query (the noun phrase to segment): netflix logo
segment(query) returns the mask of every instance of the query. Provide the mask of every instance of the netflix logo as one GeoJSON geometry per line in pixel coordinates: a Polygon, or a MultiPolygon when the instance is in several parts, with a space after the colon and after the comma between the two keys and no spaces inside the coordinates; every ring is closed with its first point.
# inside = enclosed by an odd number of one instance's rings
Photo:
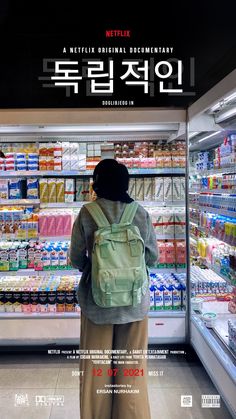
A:
{"type": "Polygon", "coordinates": [[[105,33],[106,38],[115,37],[123,37],[130,38],[131,36],[131,30],[106,30],[105,33]]]}

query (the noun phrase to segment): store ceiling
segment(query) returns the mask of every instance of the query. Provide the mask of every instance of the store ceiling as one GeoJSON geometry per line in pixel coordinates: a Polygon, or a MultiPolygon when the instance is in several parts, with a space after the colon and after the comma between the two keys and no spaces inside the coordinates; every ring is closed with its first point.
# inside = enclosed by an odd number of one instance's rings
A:
{"type": "MultiPolygon", "coordinates": [[[[195,85],[184,91],[192,90],[188,94],[177,96],[155,94],[154,98],[145,96],[140,88],[128,90],[131,99],[135,97],[135,106],[166,107],[187,107],[223,78],[236,67],[236,55],[235,2],[231,2],[231,8],[226,7],[227,1],[218,8],[215,3],[202,1],[186,1],[162,4],[157,4],[157,12],[153,11],[151,5],[146,4],[139,8],[131,9],[131,15],[121,3],[107,6],[100,4],[83,4],[83,11],[75,6],[76,2],[65,2],[61,11],[57,2],[47,2],[46,9],[41,2],[39,7],[35,7],[34,2],[30,5],[25,2],[13,2],[6,0],[1,0],[0,11],[1,58],[0,79],[0,107],[6,108],[23,107],[100,107],[101,98],[84,98],[72,97],[68,99],[62,93],[61,89],[43,89],[38,78],[42,72],[42,61],[44,57],[58,58],[64,45],[89,45],[112,46],[116,45],[153,46],[164,46],[173,45],[176,57],[183,59],[186,67],[190,56],[195,59],[195,85]],[[107,40],[104,35],[105,29],[130,29],[132,34],[131,39],[114,38],[107,40]]],[[[117,98],[121,100],[124,92],[119,90],[117,98]]]]}

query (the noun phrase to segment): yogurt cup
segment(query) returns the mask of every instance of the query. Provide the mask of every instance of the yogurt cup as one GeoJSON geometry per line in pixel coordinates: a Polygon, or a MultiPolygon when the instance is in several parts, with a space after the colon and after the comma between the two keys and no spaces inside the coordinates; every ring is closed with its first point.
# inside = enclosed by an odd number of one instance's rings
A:
{"type": "Polygon", "coordinates": [[[202,298],[193,297],[192,299],[191,297],[191,305],[192,311],[196,310],[202,312],[202,310],[204,299],[202,298]]]}
{"type": "Polygon", "coordinates": [[[206,326],[206,327],[210,328],[214,328],[216,323],[217,315],[215,312],[207,312],[202,314],[202,319],[204,322],[206,326]]]}

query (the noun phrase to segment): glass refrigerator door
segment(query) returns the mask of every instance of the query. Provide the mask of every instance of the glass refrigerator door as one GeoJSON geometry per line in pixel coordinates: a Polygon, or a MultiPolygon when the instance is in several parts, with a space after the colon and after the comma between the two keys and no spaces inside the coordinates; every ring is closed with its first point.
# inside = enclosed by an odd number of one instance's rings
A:
{"type": "Polygon", "coordinates": [[[199,127],[203,126],[203,121],[211,118],[211,128],[207,130],[195,129],[189,132],[189,217],[190,239],[190,263],[191,325],[191,343],[226,403],[232,414],[235,418],[236,406],[235,398],[236,376],[236,119],[232,117],[236,114],[236,88],[234,94],[226,95],[224,100],[220,101],[201,115],[198,120],[199,127]]]}
{"type": "Polygon", "coordinates": [[[0,140],[0,148],[5,156],[1,159],[0,183],[1,187],[0,216],[0,314],[2,342],[17,341],[27,343],[69,342],[73,340],[78,341],[80,308],[76,300],[75,290],[80,279],[80,273],[71,267],[69,257],[70,236],[73,223],[83,204],[96,198],[92,189],[92,177],[93,169],[100,160],[106,158],[114,158],[127,166],[130,174],[129,194],[149,212],[155,230],[159,255],[158,263],[150,269],[150,290],[149,339],[150,343],[184,343],[186,334],[186,236],[185,181],[186,159],[185,120],[180,124],[167,123],[159,127],[162,131],[144,134],[134,126],[134,133],[106,135],[93,133],[84,137],[80,134],[72,136],[67,133],[56,135],[42,135],[30,138],[21,134],[0,140]],[[58,325],[55,329],[55,318],[58,325]]]}

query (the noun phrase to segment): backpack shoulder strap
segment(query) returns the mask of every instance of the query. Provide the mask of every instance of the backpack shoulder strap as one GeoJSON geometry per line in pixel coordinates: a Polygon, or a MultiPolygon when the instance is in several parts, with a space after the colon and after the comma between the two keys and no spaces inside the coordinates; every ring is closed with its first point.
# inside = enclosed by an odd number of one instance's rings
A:
{"type": "Polygon", "coordinates": [[[100,206],[94,201],[95,202],[91,202],[85,205],[84,205],[96,223],[99,229],[100,228],[110,226],[110,224],[107,219],[100,206]]]}
{"type": "Polygon", "coordinates": [[[126,205],[126,206],[123,212],[120,222],[120,224],[127,223],[131,224],[136,213],[138,207],[138,203],[134,201],[131,203],[126,205]]]}

